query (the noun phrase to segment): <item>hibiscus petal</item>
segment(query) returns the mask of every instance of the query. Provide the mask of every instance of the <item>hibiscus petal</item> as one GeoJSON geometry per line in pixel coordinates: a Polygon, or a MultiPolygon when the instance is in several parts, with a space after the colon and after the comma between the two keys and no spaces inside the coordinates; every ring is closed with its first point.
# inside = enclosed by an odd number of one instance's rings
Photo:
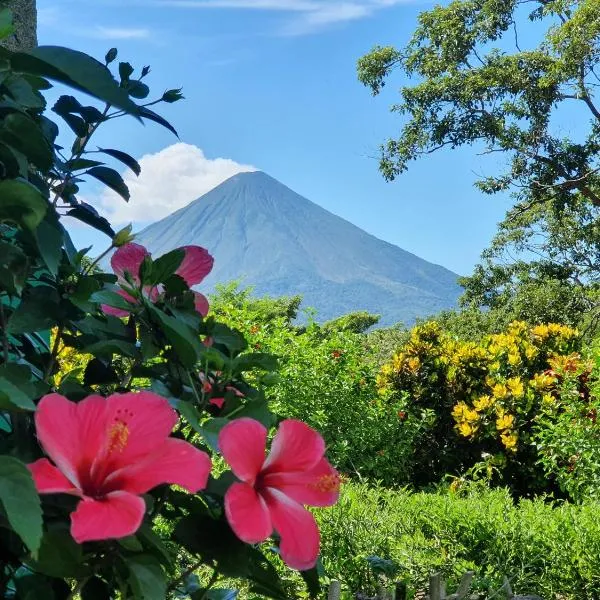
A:
{"type": "Polygon", "coordinates": [[[330,506],[336,503],[339,497],[340,481],[339,474],[324,457],[314,468],[307,471],[279,472],[271,473],[264,476],[263,483],[266,487],[277,489],[300,504],[314,506],[330,506]]]}
{"type": "Polygon", "coordinates": [[[106,479],[105,484],[109,488],[122,490],[136,494],[142,494],[161,484],[174,484],[186,489],[189,493],[194,493],[206,487],[211,468],[211,461],[209,456],[183,440],[168,438],[155,451],[144,459],[113,473],[106,479]]]}
{"type": "Polygon", "coordinates": [[[198,292],[193,292],[194,296],[194,304],[196,312],[197,312],[204,317],[208,314],[210,306],[208,301],[206,297],[202,294],[198,292]]]}
{"type": "Polygon", "coordinates": [[[273,529],[267,505],[261,495],[257,493],[254,487],[245,483],[233,483],[227,491],[225,497],[225,510],[227,519],[235,534],[243,541],[250,544],[262,542],[271,535],[273,529]]]}
{"type": "Polygon", "coordinates": [[[218,445],[221,453],[231,468],[233,472],[239,479],[252,483],[262,468],[265,457],[267,430],[260,422],[250,418],[241,418],[230,422],[221,429],[218,439],[218,445]]]}
{"type": "Polygon", "coordinates": [[[78,505],[76,509],[71,515],[71,534],[78,543],[97,540],[117,539],[134,534],[140,528],[145,512],[145,503],[142,498],[133,494],[121,491],[115,491],[100,499],[84,498],[78,505]]]}
{"type": "Polygon", "coordinates": [[[135,282],[139,282],[139,275],[140,267],[145,257],[150,255],[146,248],[136,243],[128,243],[118,248],[111,258],[111,265],[114,272],[120,280],[126,281],[125,272],[129,273],[131,279],[135,282]]]}
{"type": "Polygon", "coordinates": [[[130,313],[127,311],[109,306],[105,304],[102,304],[101,307],[102,312],[107,315],[118,317],[118,318],[127,317],[130,313]]]}
{"type": "Polygon", "coordinates": [[[214,259],[204,247],[189,245],[181,248],[185,253],[183,260],[176,272],[176,274],[183,278],[189,287],[199,283],[209,274],[213,267],[214,259]]]}
{"type": "Polygon", "coordinates": [[[269,473],[280,471],[303,471],[313,469],[322,458],[325,451],[325,444],[322,436],[302,421],[289,419],[281,423],[271,445],[271,451],[264,465],[264,470],[269,473]]]}
{"type": "Polygon", "coordinates": [[[94,466],[95,480],[101,479],[99,472],[106,474],[130,465],[152,453],[170,434],[178,418],[177,414],[165,398],[151,392],[143,391],[112,395],[107,398],[107,424],[105,430],[103,451],[97,454],[94,466]]]}
{"type": "Polygon", "coordinates": [[[28,465],[38,493],[61,493],[80,494],[79,490],[63,475],[61,471],[51,464],[48,459],[42,458],[28,465]]]}
{"type": "Polygon", "coordinates": [[[222,409],[223,406],[225,402],[225,398],[223,397],[219,397],[221,398],[211,398],[208,403],[217,406],[217,408],[222,409]]]}
{"type": "Polygon", "coordinates": [[[77,404],[58,394],[48,394],[42,398],[37,407],[35,414],[35,422],[37,435],[42,446],[59,470],[74,484],[81,487],[78,475],[78,466],[82,451],[80,440],[77,410],[77,404]]]}
{"type": "Polygon", "coordinates": [[[263,495],[269,509],[273,526],[281,537],[280,550],[282,558],[287,565],[294,569],[307,570],[315,566],[319,551],[320,537],[316,522],[312,514],[301,505],[277,490],[268,488],[263,495]]]}

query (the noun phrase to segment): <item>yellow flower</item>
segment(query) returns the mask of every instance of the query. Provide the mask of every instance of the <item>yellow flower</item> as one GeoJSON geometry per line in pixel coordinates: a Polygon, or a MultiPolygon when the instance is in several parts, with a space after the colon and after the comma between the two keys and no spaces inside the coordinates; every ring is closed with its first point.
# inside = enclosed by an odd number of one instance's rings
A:
{"type": "Polygon", "coordinates": [[[488,395],[484,395],[476,399],[473,403],[474,408],[478,411],[483,411],[490,407],[493,402],[492,398],[488,395]]]}
{"type": "Polygon", "coordinates": [[[530,382],[531,387],[538,391],[544,391],[552,388],[556,382],[556,378],[551,375],[544,373],[539,373],[534,375],[534,376],[530,382]]]}
{"type": "Polygon", "coordinates": [[[506,385],[502,383],[498,383],[494,385],[493,384],[492,393],[493,397],[497,399],[501,399],[506,397],[508,394],[508,389],[506,385]]]}
{"type": "Polygon", "coordinates": [[[497,417],[496,423],[496,428],[499,430],[506,430],[511,428],[514,424],[514,416],[510,414],[502,414],[497,417]]]}
{"type": "Polygon", "coordinates": [[[465,422],[461,422],[463,423],[460,423],[456,426],[460,434],[464,437],[468,437],[472,435],[476,432],[477,428],[465,422]]]}
{"type": "Polygon", "coordinates": [[[454,406],[452,410],[452,415],[456,421],[461,421],[464,417],[465,411],[469,411],[469,409],[467,405],[463,402],[460,402],[454,406]]]}
{"type": "Polygon", "coordinates": [[[551,394],[547,393],[542,396],[542,402],[544,405],[551,406],[555,404],[555,399],[551,394]]]}
{"type": "Polygon", "coordinates": [[[514,366],[520,363],[521,359],[520,355],[516,352],[512,352],[508,354],[508,360],[509,364],[514,366]]]}
{"type": "Polygon", "coordinates": [[[511,452],[515,452],[518,440],[518,435],[515,431],[511,432],[506,431],[501,434],[501,441],[505,448],[511,452]]]}
{"type": "Polygon", "coordinates": [[[417,373],[421,365],[420,360],[418,357],[409,357],[406,362],[408,370],[412,373],[415,374],[417,373]]]}
{"type": "Polygon", "coordinates": [[[479,414],[474,410],[467,408],[468,409],[464,410],[463,415],[464,419],[468,422],[476,422],[479,418],[479,414]]]}
{"type": "Polygon", "coordinates": [[[522,381],[518,377],[514,377],[507,380],[507,387],[513,397],[518,398],[522,397],[524,394],[524,386],[522,381]]]}

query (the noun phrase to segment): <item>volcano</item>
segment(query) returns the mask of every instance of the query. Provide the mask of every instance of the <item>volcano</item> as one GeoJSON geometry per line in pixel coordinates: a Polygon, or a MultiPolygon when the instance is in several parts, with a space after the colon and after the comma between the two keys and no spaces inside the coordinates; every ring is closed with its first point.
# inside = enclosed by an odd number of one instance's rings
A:
{"type": "Polygon", "coordinates": [[[243,286],[253,286],[255,296],[303,295],[303,306],[315,308],[317,321],[324,321],[355,311],[364,310],[381,315],[380,326],[397,323],[412,324],[417,318],[455,307],[460,291],[456,274],[441,266],[430,263],[396,246],[379,239],[303,197],[262,171],[237,174],[183,208],[144,229],[136,238],[156,256],[183,245],[196,244],[207,248],[215,258],[214,270],[201,285],[202,292],[211,292],[216,284],[239,280],[243,286]]]}

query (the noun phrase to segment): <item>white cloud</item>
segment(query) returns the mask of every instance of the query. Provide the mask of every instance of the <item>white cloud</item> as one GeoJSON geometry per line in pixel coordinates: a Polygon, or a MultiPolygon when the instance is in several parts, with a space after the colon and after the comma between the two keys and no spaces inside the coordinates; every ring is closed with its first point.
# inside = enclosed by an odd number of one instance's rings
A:
{"type": "Polygon", "coordinates": [[[331,25],[369,17],[376,11],[414,0],[154,0],[155,4],[176,8],[201,9],[227,9],[250,10],[295,13],[294,17],[281,32],[288,35],[301,35],[321,30],[331,25]]]}
{"type": "Polygon", "coordinates": [[[139,161],[142,170],[139,178],[129,172],[124,174],[125,181],[129,188],[131,196],[129,203],[110,191],[104,192],[99,201],[109,221],[119,224],[131,222],[151,222],[162,218],[181,208],[237,173],[255,171],[255,167],[238,163],[228,158],[207,158],[202,150],[196,146],[184,143],[178,143],[167,147],[157,153],[144,155],[139,161]]]}
{"type": "Polygon", "coordinates": [[[151,33],[149,29],[143,28],[133,28],[111,27],[98,26],[87,34],[90,36],[101,39],[112,40],[146,39],[150,37],[151,33]]]}

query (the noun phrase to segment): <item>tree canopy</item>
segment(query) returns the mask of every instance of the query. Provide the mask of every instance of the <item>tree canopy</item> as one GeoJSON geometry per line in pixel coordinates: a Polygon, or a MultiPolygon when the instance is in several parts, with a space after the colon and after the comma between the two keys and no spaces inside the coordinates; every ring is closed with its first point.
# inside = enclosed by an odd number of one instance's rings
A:
{"type": "Polygon", "coordinates": [[[483,193],[512,192],[515,202],[473,276],[462,281],[467,287],[466,302],[491,307],[521,298],[523,307],[531,306],[531,286],[536,287],[535,304],[538,317],[572,290],[586,292],[574,302],[578,309],[592,307],[586,288],[598,280],[600,193],[600,105],[597,95],[600,84],[600,2],[593,0],[518,1],[514,0],[457,0],[422,13],[411,39],[403,48],[377,47],[358,61],[359,80],[377,95],[397,69],[409,80],[400,91],[401,100],[390,109],[404,118],[399,134],[381,145],[380,171],[390,181],[407,169],[409,162],[441,149],[467,146],[504,158],[505,170],[481,177],[475,184],[483,193]],[[539,286],[551,282],[539,293],[539,286]]]}

